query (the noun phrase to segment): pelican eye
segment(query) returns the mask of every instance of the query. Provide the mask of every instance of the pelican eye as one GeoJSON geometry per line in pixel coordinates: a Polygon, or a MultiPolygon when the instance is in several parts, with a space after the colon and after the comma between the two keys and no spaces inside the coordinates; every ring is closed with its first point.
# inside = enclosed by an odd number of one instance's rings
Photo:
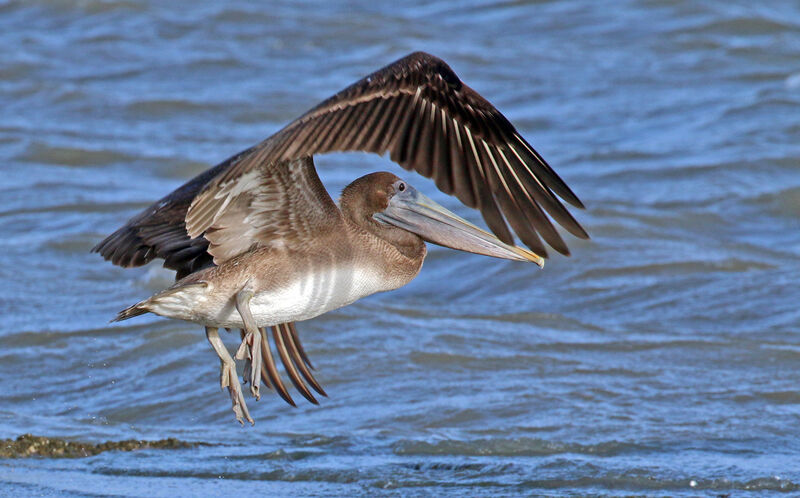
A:
{"type": "Polygon", "coordinates": [[[405,190],[406,187],[404,183],[402,181],[398,186],[398,190],[401,192],[405,190]]]}

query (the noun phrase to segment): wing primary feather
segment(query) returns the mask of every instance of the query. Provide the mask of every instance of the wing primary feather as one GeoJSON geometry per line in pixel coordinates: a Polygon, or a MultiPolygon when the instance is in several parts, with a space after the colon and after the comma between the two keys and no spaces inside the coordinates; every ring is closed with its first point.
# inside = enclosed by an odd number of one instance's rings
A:
{"type": "Polygon", "coordinates": [[[110,254],[107,259],[111,260],[114,265],[126,267],[130,266],[131,260],[129,253],[128,254],[129,248],[123,245],[119,245],[110,254]]]}
{"type": "MultiPolygon", "coordinates": [[[[281,397],[285,401],[292,406],[296,407],[295,403],[289,394],[281,379],[272,355],[271,350],[268,345],[264,347],[264,342],[262,342],[262,352],[265,363],[267,367],[267,373],[270,380],[276,391],[281,397]]],[[[264,338],[267,334],[266,330],[262,328],[261,331],[262,338],[264,338]]],[[[277,327],[271,327],[274,335],[277,333],[277,327]]]]}
{"type": "Polygon", "coordinates": [[[291,123],[284,132],[279,132],[279,135],[287,135],[287,138],[283,142],[280,147],[276,148],[276,152],[280,154],[275,156],[277,160],[294,157],[297,156],[300,149],[301,142],[306,138],[310,127],[304,122],[296,123],[291,123]]]}
{"type": "Polygon", "coordinates": [[[363,113],[364,107],[368,104],[359,104],[353,107],[354,111],[350,115],[350,117],[347,123],[347,129],[343,131],[337,148],[339,150],[356,150],[360,149],[359,144],[363,140],[359,140],[360,134],[364,132],[366,122],[364,121],[365,117],[363,113]]]}
{"type": "Polygon", "coordinates": [[[307,127],[313,131],[309,132],[314,135],[312,140],[307,148],[314,150],[323,150],[325,143],[329,141],[330,137],[336,135],[339,130],[338,122],[340,124],[342,116],[341,113],[330,113],[319,118],[315,121],[314,126],[307,127]]]}
{"type": "Polygon", "coordinates": [[[346,118],[346,113],[340,113],[332,113],[326,116],[327,120],[316,127],[317,129],[321,129],[322,133],[318,136],[318,141],[315,148],[321,151],[326,151],[335,150],[334,144],[336,143],[342,129],[342,124],[346,118]]]}
{"type": "MultiPolygon", "coordinates": [[[[514,137],[521,146],[522,150],[526,152],[535,159],[535,162],[539,164],[543,173],[544,179],[548,186],[562,198],[570,204],[581,209],[585,209],[585,206],[566,184],[555,172],[538,152],[531,147],[518,133],[514,133],[514,137]]],[[[512,141],[511,146],[515,147],[512,141]]]]}
{"type": "Polygon", "coordinates": [[[503,175],[512,192],[512,197],[522,209],[523,213],[529,221],[541,235],[548,244],[559,252],[567,256],[569,255],[569,250],[560,235],[539,205],[524,188],[514,168],[512,168],[502,151],[498,149],[492,152],[500,156],[507,168],[499,168],[503,175]]]}
{"type": "Polygon", "coordinates": [[[469,181],[469,165],[466,163],[458,123],[454,119],[446,118],[446,125],[447,131],[443,138],[443,142],[448,148],[449,161],[436,165],[434,172],[434,182],[441,191],[450,194],[456,193],[457,197],[467,205],[475,204],[472,187],[469,181]]]}
{"type": "Polygon", "coordinates": [[[408,144],[409,136],[416,121],[414,118],[417,110],[419,99],[415,98],[407,108],[403,109],[403,118],[398,124],[397,128],[394,132],[395,140],[390,144],[391,152],[390,156],[393,161],[407,168],[408,163],[407,150],[406,144],[408,144]]]}
{"type": "Polygon", "coordinates": [[[147,262],[152,259],[152,255],[155,252],[151,246],[143,246],[134,252],[130,259],[128,264],[135,267],[142,266],[147,262]]]}
{"type": "Polygon", "coordinates": [[[453,177],[452,169],[464,169],[464,159],[458,131],[457,124],[454,120],[447,118],[446,121],[447,132],[443,135],[443,145],[448,146],[448,151],[449,161],[437,164],[433,170],[433,179],[437,187],[443,192],[447,194],[452,194],[454,190],[453,177]]]}
{"type": "Polygon", "coordinates": [[[465,129],[468,128],[472,131],[470,132],[477,137],[484,138],[488,138],[489,135],[487,127],[483,114],[477,108],[465,103],[464,108],[467,117],[468,117],[462,125],[465,129]]]}
{"type": "Polygon", "coordinates": [[[512,148],[513,156],[506,157],[502,152],[502,149],[497,149],[507,163],[512,162],[509,167],[515,174],[518,178],[523,189],[532,195],[535,201],[547,211],[559,224],[576,237],[583,239],[588,239],[589,237],[587,233],[546,185],[542,184],[524,161],[517,153],[516,149],[512,148]]]}
{"type": "MultiPolygon", "coordinates": [[[[269,344],[268,344],[266,331],[262,329],[260,332],[261,340],[261,348],[262,360],[260,368],[261,370],[261,378],[264,383],[269,389],[273,389],[274,387],[271,382],[267,367],[268,362],[271,361],[271,356],[268,360],[266,351],[269,351],[269,344]]],[[[242,331],[242,341],[244,338],[244,332],[242,331]]]]}
{"type": "Polygon", "coordinates": [[[401,155],[404,164],[401,164],[408,169],[415,169],[415,162],[421,124],[420,115],[423,114],[427,105],[427,101],[425,98],[415,97],[416,105],[409,111],[409,119],[406,124],[407,128],[403,135],[403,139],[399,146],[402,150],[401,155]]]}
{"type": "Polygon", "coordinates": [[[535,230],[530,225],[522,210],[515,200],[496,162],[491,154],[491,149],[486,149],[491,163],[490,167],[486,167],[486,174],[491,186],[494,196],[502,211],[515,233],[519,236],[521,241],[537,254],[543,257],[547,257],[547,252],[535,230]]]}
{"type": "Polygon", "coordinates": [[[341,112],[343,116],[339,123],[335,138],[331,142],[330,150],[351,150],[347,148],[348,137],[353,135],[357,130],[357,120],[358,110],[354,105],[341,112]]]}
{"type": "Polygon", "coordinates": [[[375,142],[376,136],[376,128],[384,116],[389,105],[389,100],[381,98],[375,101],[364,105],[369,107],[368,120],[362,127],[362,134],[359,138],[357,148],[370,152],[377,152],[370,146],[375,142]]]}
{"type": "Polygon", "coordinates": [[[275,143],[270,146],[269,148],[273,157],[278,158],[289,156],[288,151],[291,146],[296,142],[296,137],[303,132],[303,125],[298,125],[290,128],[282,133],[278,133],[276,136],[275,143]]]}
{"type": "MultiPolygon", "coordinates": [[[[313,150],[312,145],[316,144],[319,137],[317,133],[321,127],[324,129],[324,123],[333,119],[335,113],[331,113],[323,116],[319,120],[322,124],[322,126],[310,126],[307,124],[301,128],[304,128],[296,137],[293,141],[292,147],[296,146],[296,151],[290,155],[287,150],[286,159],[291,159],[303,154],[303,151],[313,150]]],[[[345,115],[346,114],[352,111],[351,107],[344,110],[345,115]]]]}
{"type": "Polygon", "coordinates": [[[513,244],[514,240],[506,222],[491,194],[488,190],[483,190],[478,199],[478,208],[484,220],[489,228],[499,239],[507,244],[513,244]]]}
{"type": "Polygon", "coordinates": [[[382,155],[385,151],[385,148],[381,149],[386,136],[388,136],[387,129],[391,122],[399,105],[402,103],[402,99],[398,98],[392,99],[383,99],[383,104],[380,109],[379,118],[373,128],[371,136],[364,145],[364,150],[382,155]]]}
{"type": "Polygon", "coordinates": [[[482,109],[474,109],[477,121],[481,125],[480,133],[488,143],[498,144],[506,142],[502,137],[502,133],[498,133],[500,129],[495,125],[493,125],[493,117],[482,109]]]}
{"type": "Polygon", "coordinates": [[[482,188],[486,188],[483,178],[484,174],[483,172],[488,165],[484,165],[481,156],[475,146],[475,142],[472,134],[469,128],[463,125],[464,135],[462,138],[464,145],[464,155],[466,168],[460,168],[461,172],[454,169],[454,178],[465,177],[462,181],[464,185],[464,189],[472,193],[473,205],[470,207],[474,207],[475,201],[479,195],[478,191],[482,188]]]}
{"type": "Polygon", "coordinates": [[[391,120],[388,124],[384,133],[383,140],[378,148],[382,152],[389,150],[390,152],[394,150],[394,144],[397,140],[398,130],[407,114],[411,98],[410,96],[402,95],[397,98],[397,103],[391,108],[392,112],[391,120]]]}
{"type": "Polygon", "coordinates": [[[485,170],[489,168],[490,162],[485,151],[479,150],[482,159],[481,162],[486,167],[475,172],[471,170],[473,185],[479,185],[480,187],[476,189],[478,208],[484,220],[490,229],[499,239],[508,244],[514,244],[514,239],[492,194],[494,189],[485,170]]]}
{"type": "Polygon", "coordinates": [[[426,168],[427,174],[423,173],[426,177],[431,178],[438,169],[450,164],[449,141],[449,137],[447,133],[447,117],[443,116],[443,112],[437,112],[437,106],[433,104],[432,109],[434,110],[432,124],[430,132],[432,137],[433,145],[433,153],[426,168]]]}
{"type": "Polygon", "coordinates": [[[272,328],[274,340],[282,362],[289,377],[297,389],[307,400],[313,404],[319,404],[302,380],[294,364],[291,359],[284,340],[284,325],[279,325],[272,328]]]}
{"type": "Polygon", "coordinates": [[[374,134],[374,129],[382,114],[386,106],[386,100],[382,98],[361,104],[362,110],[364,114],[364,123],[358,126],[359,132],[353,140],[353,147],[359,150],[370,151],[365,147],[371,140],[374,134]]]}
{"type": "Polygon", "coordinates": [[[165,265],[169,265],[173,266],[177,265],[186,258],[195,254],[196,250],[190,246],[184,248],[180,250],[169,254],[165,259],[165,265]]]}
{"type": "Polygon", "coordinates": [[[434,103],[423,98],[423,105],[419,112],[418,121],[418,129],[416,133],[416,140],[409,146],[412,147],[414,169],[424,176],[430,178],[432,171],[432,159],[434,151],[432,145],[433,135],[435,128],[432,124],[429,118],[432,112],[435,113],[434,103]]]}
{"type": "Polygon", "coordinates": [[[288,346],[289,352],[295,365],[302,375],[315,391],[324,396],[327,397],[328,395],[311,372],[309,370],[299,351],[295,342],[295,336],[292,332],[294,329],[294,323],[285,323],[283,326],[283,341],[288,346]]]}
{"type": "Polygon", "coordinates": [[[305,363],[310,369],[314,370],[315,368],[311,362],[304,349],[301,342],[294,322],[291,322],[288,324],[293,341],[293,342],[297,347],[299,353],[302,359],[305,363]]]}
{"type": "Polygon", "coordinates": [[[283,334],[284,342],[288,347],[291,357],[295,365],[302,375],[315,391],[316,390],[319,394],[327,397],[326,393],[308,369],[302,357],[294,340],[294,335],[290,326],[290,324],[283,324],[283,334]]]}

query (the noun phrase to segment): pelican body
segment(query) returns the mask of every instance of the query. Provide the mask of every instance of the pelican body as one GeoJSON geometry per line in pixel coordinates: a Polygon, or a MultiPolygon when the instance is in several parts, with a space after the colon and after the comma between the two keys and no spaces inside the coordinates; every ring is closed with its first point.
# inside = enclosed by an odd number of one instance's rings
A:
{"type": "MultiPolygon", "coordinates": [[[[332,205],[327,218],[315,232],[313,239],[303,244],[287,245],[280,241],[243,253],[221,264],[198,271],[181,280],[174,286],[131,308],[131,312],[146,310],[159,315],[193,322],[212,327],[246,328],[231,296],[243,291],[253,293],[248,306],[258,328],[289,322],[306,320],[349,304],[368,295],[401,287],[411,281],[421,269],[426,252],[424,241],[390,225],[384,225],[361,211],[369,206],[351,194],[352,186],[344,194],[342,212],[332,205]]],[[[385,181],[406,185],[392,173],[378,173],[365,177],[352,185],[385,181]]]]}
{"type": "Polygon", "coordinates": [[[579,208],[584,206],[550,167],[491,104],[461,82],[443,60],[418,52],[396,61],[324,101],[268,139],[196,177],[133,218],[92,250],[124,267],[139,266],[159,257],[177,273],[175,285],[118,313],[117,321],[149,312],[202,325],[221,362],[221,386],[229,390],[236,419],[253,422],[246,405],[233,360],[219,336],[218,328],[241,329],[241,342],[234,358],[245,361],[244,380],[250,383],[250,393],[259,399],[261,380],[294,405],[278,373],[266,332],[271,329],[277,352],[293,384],[310,402],[317,402],[305,382],[321,395],[327,395],[311,373],[313,368],[299,340],[294,324],[350,304],[365,296],[402,287],[418,275],[426,254],[426,242],[487,256],[543,264],[546,252],[539,236],[560,253],[569,252],[544,211],[576,237],[589,237],[554,194],[579,208]],[[361,176],[343,190],[338,206],[328,195],[315,170],[312,154],[338,150],[360,150],[382,154],[388,151],[398,164],[433,178],[440,189],[479,209],[493,233],[483,230],[441,206],[392,173],[382,172],[361,176]],[[515,247],[506,220],[529,248],[515,247]]]}
{"type": "Polygon", "coordinates": [[[253,293],[249,306],[256,325],[261,328],[294,321],[303,321],[350,304],[365,296],[402,287],[416,276],[422,264],[422,256],[406,262],[406,268],[381,268],[371,263],[371,254],[347,253],[337,248],[328,254],[329,260],[317,265],[312,262],[304,267],[296,266],[300,261],[312,261],[311,255],[303,251],[294,252],[259,249],[220,266],[205,269],[188,277],[176,287],[154,296],[138,308],[163,316],[215,327],[243,329],[245,325],[231,297],[243,289],[250,289],[253,293]],[[285,261],[292,261],[291,265],[280,265],[285,261]]]}

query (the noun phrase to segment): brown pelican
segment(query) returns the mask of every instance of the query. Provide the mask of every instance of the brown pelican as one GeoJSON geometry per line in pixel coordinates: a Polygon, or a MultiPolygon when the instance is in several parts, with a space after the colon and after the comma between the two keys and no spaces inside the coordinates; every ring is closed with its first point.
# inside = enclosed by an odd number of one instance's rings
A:
{"type": "Polygon", "coordinates": [[[425,241],[468,252],[542,264],[547,252],[540,238],[557,251],[568,256],[568,248],[546,214],[579,239],[589,237],[556,196],[577,207],[584,208],[579,199],[498,110],[459,79],[444,61],[419,51],[386,66],[327,99],[267,139],[194,178],[136,216],[92,250],[121,267],[141,266],[156,258],[164,258],[164,266],[177,271],[175,285],[117,314],[118,321],[148,312],[201,324],[221,361],[221,386],[228,388],[237,419],[251,421],[232,358],[218,335],[218,327],[241,329],[241,344],[234,358],[245,360],[244,380],[258,399],[261,379],[294,406],[279,374],[267,338],[267,327],[272,330],[275,347],[293,384],[310,402],[317,402],[303,380],[325,396],[309,369],[311,365],[298,339],[294,324],[347,305],[364,296],[401,287],[418,275],[426,253],[425,241]],[[343,190],[338,207],[330,197],[315,171],[312,155],[334,151],[389,152],[393,161],[434,180],[438,189],[479,210],[493,235],[455,215],[391,173],[371,173],[356,180],[343,190]],[[515,246],[506,220],[523,243],[531,250],[515,246]]]}

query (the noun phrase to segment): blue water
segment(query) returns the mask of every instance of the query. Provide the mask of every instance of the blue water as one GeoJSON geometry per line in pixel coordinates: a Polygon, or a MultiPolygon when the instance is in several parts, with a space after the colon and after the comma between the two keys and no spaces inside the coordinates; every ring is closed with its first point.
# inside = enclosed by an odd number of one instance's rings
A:
{"type": "MultiPolygon", "coordinates": [[[[0,310],[0,438],[29,433],[85,441],[174,438],[211,444],[188,450],[112,452],[77,460],[0,460],[0,494],[166,496],[249,493],[292,495],[701,495],[800,492],[800,289],[800,8],[793,2],[682,1],[602,2],[354,2],[338,8],[317,0],[284,4],[110,0],[0,1],[0,310]],[[152,317],[107,325],[117,311],[169,285],[173,276],[156,264],[140,269],[120,270],[88,250],[141,209],[194,175],[262,139],[324,98],[373,70],[416,49],[443,57],[463,79],[501,109],[587,204],[576,216],[593,240],[567,239],[574,256],[551,258],[544,269],[432,247],[421,275],[408,286],[298,325],[300,334],[330,398],[293,409],[271,394],[249,404],[256,426],[239,428],[218,385],[218,362],[198,326],[152,317]]],[[[350,180],[372,170],[390,170],[462,215],[479,222],[480,216],[436,191],[433,183],[377,157],[351,153],[318,158],[320,173],[334,198],[350,180]]]]}

